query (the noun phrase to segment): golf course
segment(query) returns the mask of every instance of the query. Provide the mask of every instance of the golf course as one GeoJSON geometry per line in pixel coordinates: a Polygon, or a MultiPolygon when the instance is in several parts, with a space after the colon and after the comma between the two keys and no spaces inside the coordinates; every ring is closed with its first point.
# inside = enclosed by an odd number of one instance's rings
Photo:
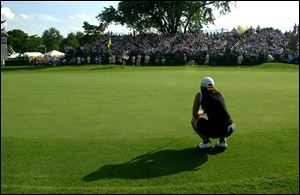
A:
{"type": "MultiPolygon", "coordinates": [[[[144,67],[99,65],[48,67],[10,66],[1,67],[1,193],[126,193],[143,194],[147,193],[176,194],[195,193],[204,194],[275,193],[292,194],[299,193],[299,66],[279,63],[268,63],[250,67],[219,67],[192,65],[186,66],[150,66],[144,67]],[[237,128],[228,139],[228,148],[224,151],[213,149],[201,152],[196,146],[202,141],[192,128],[191,123],[193,102],[201,80],[205,75],[214,78],[216,88],[224,94],[226,106],[237,128]]],[[[212,139],[213,146],[217,143],[217,139],[212,139]]]]}

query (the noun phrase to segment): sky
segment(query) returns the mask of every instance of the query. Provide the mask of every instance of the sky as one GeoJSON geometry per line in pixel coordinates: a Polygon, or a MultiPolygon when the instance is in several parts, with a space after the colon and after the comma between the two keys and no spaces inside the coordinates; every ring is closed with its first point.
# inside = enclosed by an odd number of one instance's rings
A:
{"type": "MultiPolygon", "coordinates": [[[[5,29],[8,31],[14,29],[20,29],[29,34],[30,35],[38,34],[40,37],[44,31],[52,27],[56,28],[65,38],[69,32],[83,31],[82,27],[84,20],[94,25],[98,25],[97,15],[103,11],[105,7],[114,6],[116,9],[119,1],[1,1],[1,20],[6,19],[5,29]]],[[[225,15],[221,15],[215,13],[216,18],[215,23],[204,27],[204,30],[211,31],[219,29],[231,30],[239,25],[246,27],[251,27],[256,28],[259,24],[261,28],[267,27],[271,27],[282,30],[283,32],[292,30],[294,25],[299,23],[299,1],[236,1],[236,5],[231,7],[231,12],[225,15]]],[[[126,26],[116,25],[110,25],[107,30],[119,34],[131,32],[131,29],[126,28],[126,26]]]]}

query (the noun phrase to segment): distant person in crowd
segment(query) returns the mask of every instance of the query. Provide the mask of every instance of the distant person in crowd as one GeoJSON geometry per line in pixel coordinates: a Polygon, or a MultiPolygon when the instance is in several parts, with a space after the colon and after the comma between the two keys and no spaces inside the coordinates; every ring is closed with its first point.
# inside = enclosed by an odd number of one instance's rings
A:
{"type": "Polygon", "coordinates": [[[122,60],[122,55],[118,55],[118,59],[117,57],[118,61],[118,63],[120,63],[121,65],[123,58],[122,60]]]}
{"type": "Polygon", "coordinates": [[[243,59],[243,55],[241,54],[239,54],[237,59],[237,63],[238,65],[242,65],[243,59]]]}
{"type": "Polygon", "coordinates": [[[273,62],[274,60],[273,56],[270,54],[268,54],[267,57],[267,62],[273,62]]]}
{"type": "Polygon", "coordinates": [[[110,55],[108,59],[110,65],[111,63],[112,65],[112,57],[110,55]]]}
{"type": "Polygon", "coordinates": [[[98,56],[98,65],[101,65],[102,63],[102,57],[100,53],[98,56]]]}
{"type": "Polygon", "coordinates": [[[164,56],[162,56],[161,62],[164,66],[165,65],[166,59],[165,60],[164,56]]]}
{"type": "Polygon", "coordinates": [[[210,57],[208,53],[207,53],[205,57],[204,65],[209,65],[209,57],[210,57]]]}
{"type": "Polygon", "coordinates": [[[183,59],[185,65],[187,62],[187,57],[186,53],[183,54],[183,59]]]}
{"type": "Polygon", "coordinates": [[[115,64],[116,62],[116,55],[114,54],[113,53],[111,57],[112,59],[112,64],[115,64]]]}
{"type": "Polygon", "coordinates": [[[91,59],[89,55],[87,58],[87,63],[90,64],[90,61],[91,59]]]}
{"type": "Polygon", "coordinates": [[[139,66],[141,65],[141,54],[138,54],[137,57],[136,65],[139,66]]]}
{"type": "Polygon", "coordinates": [[[132,57],[132,64],[134,67],[136,59],[135,55],[134,54],[132,57]]]}
{"type": "Polygon", "coordinates": [[[147,53],[145,56],[145,63],[144,61],[145,65],[148,65],[150,60],[150,57],[147,53]]]}
{"type": "Polygon", "coordinates": [[[192,114],[192,119],[191,123],[193,128],[195,132],[199,135],[203,142],[198,145],[199,149],[204,149],[211,148],[212,144],[210,138],[219,138],[217,143],[217,147],[223,148],[227,148],[227,142],[226,137],[230,136],[236,129],[235,125],[226,107],[224,98],[223,94],[216,89],[214,81],[211,77],[204,77],[200,84],[200,90],[196,93],[193,105],[192,114]]]}
{"type": "Polygon", "coordinates": [[[85,58],[83,56],[81,59],[81,63],[84,64],[86,63],[85,58]]]}
{"type": "Polygon", "coordinates": [[[124,50],[122,56],[123,67],[124,65],[125,67],[127,60],[128,62],[129,57],[128,53],[129,51],[124,50]]]}
{"type": "Polygon", "coordinates": [[[158,64],[159,62],[159,56],[156,56],[155,60],[155,64],[158,64]]]}

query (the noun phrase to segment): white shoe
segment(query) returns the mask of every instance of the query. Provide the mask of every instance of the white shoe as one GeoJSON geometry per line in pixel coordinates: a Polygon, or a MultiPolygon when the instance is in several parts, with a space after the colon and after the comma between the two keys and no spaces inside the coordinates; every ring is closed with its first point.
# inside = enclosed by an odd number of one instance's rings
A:
{"type": "Polygon", "coordinates": [[[217,145],[217,147],[223,148],[227,148],[227,143],[225,139],[223,142],[219,142],[218,140],[217,145]]]}
{"type": "Polygon", "coordinates": [[[207,144],[201,143],[197,146],[201,149],[205,149],[210,148],[212,147],[212,143],[210,141],[206,143],[207,144]]]}

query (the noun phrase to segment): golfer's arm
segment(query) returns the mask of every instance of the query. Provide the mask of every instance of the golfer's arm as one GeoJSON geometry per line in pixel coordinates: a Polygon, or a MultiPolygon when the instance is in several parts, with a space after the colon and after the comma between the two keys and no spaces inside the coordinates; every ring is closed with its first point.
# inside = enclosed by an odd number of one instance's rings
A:
{"type": "Polygon", "coordinates": [[[194,118],[198,118],[199,117],[198,112],[200,107],[199,94],[198,92],[195,96],[194,103],[193,102],[193,107],[192,114],[194,118]]]}

